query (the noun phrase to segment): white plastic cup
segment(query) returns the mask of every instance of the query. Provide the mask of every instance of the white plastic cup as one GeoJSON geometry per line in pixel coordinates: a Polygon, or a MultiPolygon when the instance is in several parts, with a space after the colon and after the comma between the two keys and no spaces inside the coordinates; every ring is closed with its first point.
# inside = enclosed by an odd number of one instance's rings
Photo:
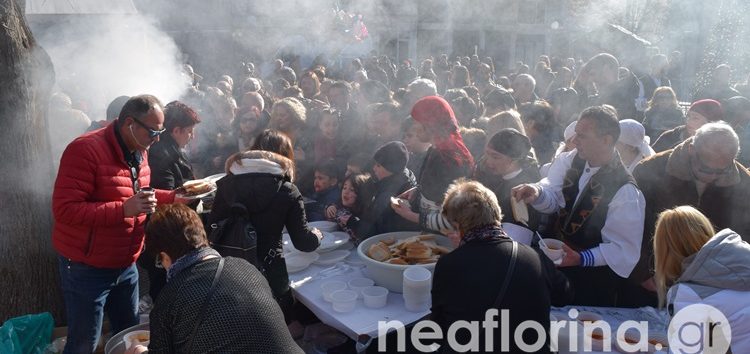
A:
{"type": "Polygon", "coordinates": [[[540,243],[540,247],[547,257],[554,262],[560,260],[563,256],[564,251],[563,250],[563,242],[556,239],[546,238],[542,241],[549,247],[546,247],[540,243]]]}
{"type": "Polygon", "coordinates": [[[349,289],[353,290],[357,293],[360,298],[362,295],[362,290],[372,286],[376,283],[374,281],[368,278],[353,278],[347,282],[349,289]]]}
{"type": "Polygon", "coordinates": [[[356,305],[357,292],[352,290],[340,290],[333,292],[330,296],[334,311],[344,313],[353,311],[356,305]]]}
{"type": "Polygon", "coordinates": [[[409,266],[403,271],[404,284],[407,284],[417,286],[431,283],[432,274],[429,270],[424,267],[418,266],[409,266]]]}
{"type": "MultiPolygon", "coordinates": [[[[347,289],[347,285],[344,281],[332,280],[322,283],[321,286],[322,294],[325,301],[332,302],[331,294],[335,292],[347,289]]],[[[356,296],[355,299],[356,301],[356,296]]]]}
{"type": "Polygon", "coordinates": [[[389,293],[388,289],[383,287],[377,286],[372,286],[361,289],[361,292],[365,306],[369,308],[381,308],[385,306],[387,302],[387,298],[389,293]]]}
{"type": "Polygon", "coordinates": [[[430,310],[431,305],[431,301],[430,297],[425,300],[421,300],[417,301],[410,299],[405,298],[404,301],[405,307],[408,311],[415,312],[424,312],[430,310]]]}
{"type": "Polygon", "coordinates": [[[431,295],[431,287],[432,273],[427,269],[420,266],[409,266],[403,273],[403,289],[402,293],[405,300],[409,300],[413,302],[421,303],[428,300],[431,295]]]}

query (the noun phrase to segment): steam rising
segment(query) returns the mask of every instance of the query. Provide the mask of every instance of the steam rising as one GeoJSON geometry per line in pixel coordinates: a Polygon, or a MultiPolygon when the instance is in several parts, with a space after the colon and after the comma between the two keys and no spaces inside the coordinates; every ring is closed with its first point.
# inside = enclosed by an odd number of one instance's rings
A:
{"type": "Polygon", "coordinates": [[[57,22],[51,27],[35,33],[40,44],[49,54],[54,64],[57,80],[56,90],[64,92],[73,97],[74,101],[81,100],[87,105],[86,110],[92,121],[105,120],[105,110],[110,101],[119,95],[133,95],[149,93],[158,97],[165,103],[178,98],[184,91],[187,85],[184,77],[181,73],[181,61],[180,52],[174,42],[168,35],[157,29],[153,22],[139,14],[115,17],[89,17],[84,21],[75,21],[71,19],[57,22]]]}

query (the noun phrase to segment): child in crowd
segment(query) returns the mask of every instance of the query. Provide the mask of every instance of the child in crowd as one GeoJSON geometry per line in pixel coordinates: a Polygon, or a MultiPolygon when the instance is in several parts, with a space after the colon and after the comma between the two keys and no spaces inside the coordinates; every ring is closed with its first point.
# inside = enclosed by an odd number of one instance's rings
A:
{"type": "Polygon", "coordinates": [[[394,141],[382,145],[373,156],[374,164],[372,168],[374,178],[372,182],[374,195],[366,210],[360,230],[360,236],[365,238],[374,235],[388,232],[414,230],[418,229],[418,225],[409,222],[398,216],[390,206],[391,198],[401,194],[417,185],[415,176],[407,167],[409,156],[406,145],[402,142],[394,141]]]}
{"type": "Polygon", "coordinates": [[[307,221],[320,221],[325,220],[325,206],[335,203],[341,199],[338,182],[340,173],[337,165],[334,160],[329,160],[317,165],[314,170],[314,192],[311,199],[315,200],[315,202],[306,204],[307,221]]]}
{"type": "Polygon", "coordinates": [[[338,137],[339,127],[341,116],[338,110],[326,109],[321,114],[320,119],[317,126],[318,132],[313,144],[314,160],[316,165],[320,164],[321,162],[336,158],[338,150],[341,148],[338,137]]]}
{"type": "Polygon", "coordinates": [[[420,173],[422,165],[427,154],[427,151],[431,144],[421,142],[418,136],[420,127],[414,124],[414,118],[407,118],[402,125],[402,131],[404,131],[403,141],[409,153],[408,163],[407,168],[416,175],[420,173]]]}
{"type": "Polygon", "coordinates": [[[326,216],[328,220],[336,222],[344,231],[348,233],[355,244],[358,244],[361,240],[359,233],[360,217],[364,211],[370,194],[368,191],[370,176],[365,174],[351,174],[344,179],[341,190],[341,197],[339,202],[329,205],[326,209],[326,216]]]}

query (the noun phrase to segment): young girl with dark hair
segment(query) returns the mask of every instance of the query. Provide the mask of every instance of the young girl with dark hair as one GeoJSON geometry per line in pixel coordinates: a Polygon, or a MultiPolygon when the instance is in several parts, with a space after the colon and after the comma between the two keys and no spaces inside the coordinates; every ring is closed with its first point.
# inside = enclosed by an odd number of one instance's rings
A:
{"type": "Polygon", "coordinates": [[[341,190],[341,199],[337,202],[326,207],[326,218],[337,223],[341,229],[348,233],[356,245],[362,240],[362,235],[359,235],[358,228],[359,230],[360,217],[364,211],[370,196],[369,186],[370,176],[366,174],[352,174],[345,178],[341,190]]]}

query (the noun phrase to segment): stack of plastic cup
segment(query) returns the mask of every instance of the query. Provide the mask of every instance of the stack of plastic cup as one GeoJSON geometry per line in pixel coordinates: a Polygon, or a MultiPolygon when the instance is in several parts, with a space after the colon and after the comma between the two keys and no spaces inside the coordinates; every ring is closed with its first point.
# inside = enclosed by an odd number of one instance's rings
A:
{"type": "Polygon", "coordinates": [[[429,311],[431,304],[431,289],[432,273],[427,269],[420,266],[409,266],[403,273],[403,296],[406,309],[415,312],[420,312],[429,311]]]}

